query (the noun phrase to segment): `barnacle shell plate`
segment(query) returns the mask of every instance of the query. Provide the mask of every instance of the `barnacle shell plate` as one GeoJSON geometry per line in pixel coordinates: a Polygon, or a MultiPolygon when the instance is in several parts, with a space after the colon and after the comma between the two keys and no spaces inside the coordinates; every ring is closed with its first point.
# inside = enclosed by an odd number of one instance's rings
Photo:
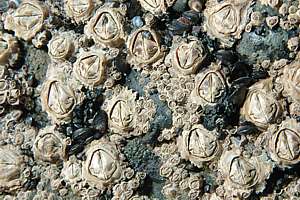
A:
{"type": "Polygon", "coordinates": [[[74,45],[72,39],[69,35],[71,33],[69,33],[65,32],[67,33],[62,33],[54,37],[49,41],[48,48],[48,52],[51,57],[55,59],[62,60],[69,57],[74,50],[74,45]]]}
{"type": "Polygon", "coordinates": [[[94,8],[94,5],[93,0],[65,0],[65,9],[68,16],[75,19],[74,20],[78,23],[87,20],[90,16],[94,8]]]}
{"type": "Polygon", "coordinates": [[[292,97],[292,99],[300,103],[300,62],[298,61],[296,61],[286,66],[283,71],[283,79],[284,89],[287,93],[288,95],[292,97]]]}
{"type": "Polygon", "coordinates": [[[13,62],[17,59],[19,51],[18,42],[16,39],[16,38],[9,34],[0,32],[0,65],[11,64],[11,65],[15,63],[13,62]]]}

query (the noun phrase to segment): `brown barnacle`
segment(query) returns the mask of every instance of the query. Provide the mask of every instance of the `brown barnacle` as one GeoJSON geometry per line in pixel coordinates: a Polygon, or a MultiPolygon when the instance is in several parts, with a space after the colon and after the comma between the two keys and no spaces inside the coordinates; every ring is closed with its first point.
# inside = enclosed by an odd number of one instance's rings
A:
{"type": "Polygon", "coordinates": [[[288,49],[291,51],[297,51],[299,46],[299,37],[293,37],[289,39],[288,42],[288,49]]]}
{"type": "Polygon", "coordinates": [[[263,21],[263,17],[261,13],[262,12],[259,12],[255,11],[257,12],[252,12],[250,16],[251,22],[254,26],[260,26],[263,21]]]}
{"type": "Polygon", "coordinates": [[[27,41],[31,40],[43,27],[45,19],[48,17],[48,9],[45,5],[45,4],[37,0],[24,0],[16,10],[10,15],[10,14],[6,16],[4,23],[4,27],[5,29],[14,31],[16,36],[23,39],[27,41]]]}
{"type": "Polygon", "coordinates": [[[219,143],[217,135],[215,132],[205,129],[202,125],[198,124],[199,125],[195,125],[189,130],[187,130],[183,131],[182,135],[178,138],[177,143],[178,148],[181,156],[182,158],[190,161],[194,164],[199,167],[202,166],[203,161],[204,162],[211,161],[217,157],[221,150],[221,147],[219,143]]]}
{"type": "Polygon", "coordinates": [[[0,32],[0,65],[4,65],[8,64],[11,66],[15,63],[18,58],[19,54],[19,47],[17,39],[11,35],[7,33],[4,33],[0,32]]]}
{"type": "Polygon", "coordinates": [[[287,3],[283,3],[280,7],[279,10],[279,14],[283,15],[284,16],[288,13],[288,9],[289,7],[287,3]]]}
{"type": "Polygon", "coordinates": [[[289,118],[285,120],[279,125],[273,125],[268,129],[267,133],[270,137],[269,143],[268,146],[270,153],[272,161],[273,159],[279,166],[286,167],[290,167],[300,162],[300,126],[298,122],[294,119],[289,118]]]}
{"type": "Polygon", "coordinates": [[[85,27],[84,31],[87,36],[91,38],[98,44],[102,44],[106,46],[117,46],[117,47],[123,44],[125,40],[126,36],[126,34],[123,27],[124,26],[126,9],[122,8],[111,8],[106,6],[102,6],[104,7],[101,7],[97,10],[95,15],[91,18],[85,27]]]}
{"type": "Polygon", "coordinates": [[[249,16],[250,11],[250,7],[253,1],[251,0],[226,0],[222,1],[214,0],[209,0],[206,4],[206,8],[204,11],[205,20],[204,24],[204,28],[210,37],[219,39],[222,44],[226,46],[230,47],[234,44],[235,40],[240,38],[243,31],[247,23],[249,16]]]}
{"type": "Polygon", "coordinates": [[[189,39],[184,39],[181,37],[177,38],[174,38],[173,46],[172,47],[169,55],[167,56],[170,58],[171,64],[176,70],[180,74],[187,75],[195,73],[198,69],[205,58],[206,56],[206,52],[204,47],[202,43],[197,38],[193,37],[187,38],[189,39]]]}
{"type": "Polygon", "coordinates": [[[191,100],[195,103],[202,106],[203,107],[206,105],[214,105],[226,94],[227,90],[227,82],[223,73],[220,68],[219,70],[217,65],[213,64],[211,68],[216,67],[215,69],[208,69],[204,71],[198,73],[195,78],[195,86],[191,94],[191,100]]]}
{"type": "Polygon", "coordinates": [[[299,87],[300,81],[300,63],[299,61],[295,61],[290,64],[285,66],[283,69],[282,84],[283,82],[284,88],[284,94],[290,97],[291,97],[292,100],[298,102],[296,103],[300,103],[300,85],[299,87]]]}
{"type": "Polygon", "coordinates": [[[104,189],[110,188],[116,183],[122,179],[123,175],[123,170],[120,156],[121,156],[119,151],[117,148],[116,144],[105,140],[97,140],[99,141],[94,141],[86,148],[85,153],[87,157],[83,164],[83,168],[82,170],[83,176],[89,184],[101,190],[106,190],[104,189]]]}
{"type": "Polygon", "coordinates": [[[258,82],[252,86],[250,88],[243,106],[241,110],[241,114],[245,119],[245,120],[250,122],[257,126],[261,130],[266,130],[270,124],[275,123],[279,120],[282,114],[283,110],[283,104],[282,100],[277,98],[277,93],[273,91],[273,86],[271,77],[268,79],[262,80],[258,82]]]}
{"type": "Polygon", "coordinates": [[[73,68],[76,78],[80,81],[85,85],[92,87],[98,86],[103,83],[106,79],[106,75],[107,69],[108,60],[104,54],[100,51],[95,49],[95,50],[92,49],[86,52],[82,51],[74,64],[74,68],[73,68]]]}
{"type": "Polygon", "coordinates": [[[146,25],[146,26],[143,27],[133,32],[129,37],[127,46],[128,48],[128,55],[129,59],[128,60],[130,64],[140,66],[144,66],[150,64],[152,64],[162,58],[164,54],[160,41],[160,37],[157,32],[156,32],[152,29],[146,25]]]}
{"type": "Polygon", "coordinates": [[[268,27],[271,29],[277,25],[279,21],[279,20],[278,16],[269,16],[267,17],[266,18],[266,22],[268,27]]]}
{"type": "Polygon", "coordinates": [[[73,32],[59,32],[58,34],[54,35],[48,44],[48,53],[49,55],[52,59],[61,61],[66,60],[73,54],[75,50],[75,46],[76,46],[74,42],[75,41],[75,37],[73,32]]]}
{"type": "Polygon", "coordinates": [[[67,147],[70,143],[67,138],[66,138],[52,126],[40,130],[34,142],[33,149],[33,151],[35,159],[40,161],[52,163],[57,163],[65,159],[66,157],[66,151],[67,147]]]}
{"type": "Polygon", "coordinates": [[[68,17],[72,18],[77,23],[83,22],[87,21],[90,17],[93,11],[95,6],[93,0],[64,0],[65,10],[66,13],[68,17]]]}
{"type": "Polygon", "coordinates": [[[174,0],[138,0],[140,3],[142,8],[146,10],[147,11],[152,12],[150,13],[160,15],[166,13],[168,7],[169,7],[173,4],[174,0]]]}

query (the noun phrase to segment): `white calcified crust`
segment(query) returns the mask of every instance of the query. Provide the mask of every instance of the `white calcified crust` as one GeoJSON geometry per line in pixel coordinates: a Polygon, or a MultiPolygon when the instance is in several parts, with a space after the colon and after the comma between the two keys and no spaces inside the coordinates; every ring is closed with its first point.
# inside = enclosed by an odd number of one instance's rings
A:
{"type": "Polygon", "coordinates": [[[18,58],[19,54],[19,47],[17,39],[11,35],[7,33],[4,33],[0,32],[0,65],[4,65],[8,64],[11,66],[15,63],[18,58]]]}
{"type": "Polygon", "coordinates": [[[81,23],[86,21],[90,18],[95,6],[95,2],[94,4],[93,0],[64,0],[65,10],[67,15],[71,18],[77,23],[81,23]]]}
{"type": "Polygon", "coordinates": [[[4,27],[5,29],[14,31],[16,36],[23,39],[27,41],[31,40],[38,32],[42,30],[44,23],[45,20],[48,16],[48,9],[42,2],[35,0],[24,0],[17,9],[13,12],[8,14],[5,19],[4,23],[4,27]]]}
{"type": "Polygon", "coordinates": [[[249,18],[250,12],[250,7],[253,1],[254,0],[226,0],[222,1],[214,0],[210,0],[206,2],[206,7],[204,11],[205,20],[204,25],[205,30],[211,38],[217,38],[225,47],[230,47],[234,44],[235,40],[240,38],[243,31],[249,18]]]}

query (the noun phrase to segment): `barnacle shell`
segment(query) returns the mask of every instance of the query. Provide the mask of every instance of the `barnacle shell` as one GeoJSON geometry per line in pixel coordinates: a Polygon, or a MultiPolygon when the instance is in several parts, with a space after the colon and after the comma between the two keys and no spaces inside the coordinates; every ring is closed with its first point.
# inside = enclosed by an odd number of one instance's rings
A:
{"type": "Polygon", "coordinates": [[[176,41],[172,44],[174,44],[170,53],[172,66],[175,67],[178,72],[185,75],[191,74],[195,73],[206,56],[205,48],[204,47],[202,43],[197,38],[191,37],[187,40],[185,40],[181,37],[174,40],[176,41]]]}
{"type": "Polygon", "coordinates": [[[107,59],[102,52],[101,52],[97,50],[92,50],[85,52],[81,52],[77,60],[74,64],[74,72],[77,79],[81,81],[85,85],[93,87],[93,86],[97,86],[105,81],[106,77],[107,59]]]}
{"type": "Polygon", "coordinates": [[[158,15],[162,14],[166,12],[168,7],[170,7],[174,2],[174,0],[138,0],[143,8],[148,11],[154,14],[158,14],[158,15]]]}
{"type": "Polygon", "coordinates": [[[104,189],[110,187],[115,183],[119,181],[122,177],[122,171],[120,157],[120,153],[114,143],[106,141],[93,141],[90,145],[86,150],[86,154],[87,158],[83,165],[83,176],[87,181],[90,184],[100,189],[104,189]]]}
{"type": "Polygon", "coordinates": [[[49,41],[48,46],[48,53],[51,58],[57,60],[63,60],[68,59],[75,50],[75,46],[74,42],[75,38],[72,32],[58,32],[60,33],[56,35],[49,41]]]}
{"type": "Polygon", "coordinates": [[[66,149],[68,144],[69,144],[63,135],[54,129],[54,127],[47,127],[41,130],[40,130],[35,140],[33,148],[34,155],[35,159],[40,160],[45,162],[56,163],[66,158],[66,149]]]}
{"type": "Polygon", "coordinates": [[[276,161],[280,166],[290,166],[296,164],[300,162],[300,126],[298,122],[294,119],[287,119],[284,121],[279,125],[272,125],[268,130],[268,134],[272,137],[269,141],[269,147],[272,160],[276,161]]]}
{"type": "Polygon", "coordinates": [[[66,13],[69,17],[74,19],[76,23],[78,23],[86,21],[91,15],[95,6],[93,0],[65,0],[64,5],[65,3],[65,9],[66,13]]]}
{"type": "Polygon", "coordinates": [[[199,125],[194,125],[191,130],[187,130],[183,131],[182,136],[179,137],[178,140],[177,144],[182,158],[189,160],[194,164],[197,166],[201,166],[202,162],[210,161],[214,159],[219,153],[221,148],[216,135],[215,133],[204,128],[202,125],[198,124],[199,125]]]}
{"type": "Polygon", "coordinates": [[[226,0],[222,1],[214,0],[209,0],[206,4],[206,8],[204,11],[205,20],[204,24],[204,28],[207,32],[210,37],[219,39],[222,44],[229,47],[233,45],[235,39],[239,39],[241,36],[241,34],[245,27],[248,20],[250,11],[250,7],[253,1],[254,0],[226,0]]]}
{"type": "Polygon", "coordinates": [[[258,82],[252,86],[250,88],[243,106],[241,110],[241,113],[245,120],[249,121],[256,125],[260,129],[265,130],[270,123],[275,123],[279,118],[282,114],[283,110],[282,101],[277,99],[275,94],[272,89],[272,79],[267,79],[258,82]]]}
{"type": "Polygon", "coordinates": [[[62,170],[61,175],[64,179],[71,183],[75,183],[79,180],[81,180],[82,176],[82,166],[80,162],[74,157],[70,157],[70,159],[68,161],[64,162],[64,166],[62,170]]]}
{"type": "Polygon", "coordinates": [[[48,9],[42,2],[35,0],[24,0],[17,9],[12,15],[8,15],[5,20],[4,28],[10,30],[14,31],[16,36],[25,40],[28,41],[34,37],[43,27],[44,21],[47,18],[48,14],[48,9]]]}
{"type": "Polygon", "coordinates": [[[125,35],[125,33],[123,29],[125,19],[124,14],[124,10],[120,9],[122,8],[116,8],[102,7],[97,10],[95,15],[91,18],[85,27],[85,34],[89,37],[93,38],[94,41],[99,44],[103,44],[109,46],[119,46],[124,43],[125,35]]]}
{"type": "Polygon", "coordinates": [[[195,78],[195,87],[191,94],[191,98],[194,102],[203,106],[208,105],[213,105],[217,103],[226,93],[227,89],[227,83],[225,77],[223,73],[220,69],[209,69],[198,73],[195,78]]]}
{"type": "Polygon", "coordinates": [[[160,38],[158,34],[153,30],[147,26],[145,26],[141,28],[132,33],[128,41],[128,44],[129,62],[134,65],[145,65],[154,63],[162,57],[164,53],[161,46],[160,42],[160,38]]]}
{"type": "Polygon", "coordinates": [[[286,66],[283,71],[283,76],[282,81],[284,86],[284,90],[287,94],[289,96],[295,101],[299,103],[300,103],[300,85],[299,87],[300,81],[300,62],[298,61],[294,61],[294,62],[286,66]]]}
{"type": "Polygon", "coordinates": [[[18,58],[19,50],[18,42],[15,37],[7,33],[4,33],[0,32],[0,65],[4,65],[6,64],[13,65],[18,58]]]}

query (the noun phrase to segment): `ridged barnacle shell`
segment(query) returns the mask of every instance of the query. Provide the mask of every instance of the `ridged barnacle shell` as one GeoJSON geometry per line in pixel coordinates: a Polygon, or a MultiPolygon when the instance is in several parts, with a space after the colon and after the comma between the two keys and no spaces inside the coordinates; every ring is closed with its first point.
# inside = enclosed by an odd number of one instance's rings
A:
{"type": "Polygon", "coordinates": [[[128,44],[127,43],[128,53],[129,59],[128,60],[130,64],[140,66],[144,66],[150,64],[152,64],[160,59],[164,54],[160,41],[160,37],[157,32],[156,32],[147,25],[133,32],[129,37],[128,44]]]}
{"type": "Polygon", "coordinates": [[[62,61],[67,59],[74,53],[75,49],[75,36],[73,32],[58,32],[58,34],[54,35],[48,44],[48,52],[49,56],[53,59],[62,61]]]}
{"type": "Polygon", "coordinates": [[[190,37],[187,39],[181,38],[183,37],[179,37],[174,39],[173,45],[169,55],[171,62],[172,66],[181,74],[186,75],[192,74],[196,72],[205,58],[206,54],[205,49],[201,41],[194,37],[190,37]]]}
{"type": "Polygon", "coordinates": [[[21,188],[24,183],[21,176],[23,171],[25,168],[25,158],[15,149],[9,146],[1,146],[0,149],[0,191],[3,192],[13,192],[18,189],[21,188]]]}
{"type": "Polygon", "coordinates": [[[272,89],[272,79],[271,78],[264,80],[262,80],[250,87],[245,101],[243,106],[241,110],[241,114],[245,119],[247,121],[251,122],[255,125],[262,130],[266,130],[270,123],[275,123],[281,117],[283,110],[282,101],[276,97],[276,93],[272,89]]]}
{"type": "Polygon", "coordinates": [[[279,125],[273,125],[268,129],[267,133],[270,137],[269,144],[269,148],[272,160],[273,160],[279,165],[284,167],[288,167],[296,164],[300,162],[300,126],[298,122],[294,119],[286,119],[279,125]]]}
{"type": "Polygon", "coordinates": [[[122,179],[122,168],[121,164],[120,153],[115,144],[111,142],[104,140],[99,140],[97,141],[93,141],[90,145],[86,150],[86,156],[87,156],[86,160],[83,164],[83,176],[89,184],[101,190],[109,188],[117,182],[122,179]]]}
{"type": "Polygon", "coordinates": [[[201,166],[203,162],[211,161],[211,160],[215,159],[218,154],[220,153],[221,149],[221,147],[219,143],[218,138],[215,132],[205,129],[202,125],[198,124],[199,125],[195,125],[190,129],[192,130],[187,130],[183,131],[182,136],[179,137],[177,143],[178,148],[182,158],[190,161],[197,166],[201,166]]]}
{"type": "Polygon", "coordinates": [[[166,13],[168,7],[170,7],[174,2],[174,0],[138,0],[140,3],[142,8],[146,10],[147,11],[151,12],[152,14],[156,14],[160,15],[161,14],[166,13]]]}
{"type": "Polygon", "coordinates": [[[91,18],[85,27],[84,31],[87,36],[93,38],[93,39],[96,43],[101,45],[102,44],[108,46],[119,46],[123,44],[125,40],[126,34],[123,27],[124,25],[125,20],[126,8],[122,8],[126,6],[124,6],[120,8],[113,8],[106,6],[102,6],[104,7],[101,7],[97,10],[95,15],[91,18]]]}
{"type": "Polygon", "coordinates": [[[220,99],[226,94],[227,90],[227,81],[221,69],[217,69],[220,67],[217,65],[212,65],[213,68],[202,71],[197,74],[195,78],[195,87],[193,90],[191,94],[191,98],[193,102],[202,106],[209,105],[214,105],[219,102],[220,99]]]}
{"type": "Polygon", "coordinates": [[[65,159],[66,157],[66,151],[67,147],[70,143],[64,136],[64,135],[59,132],[52,126],[40,130],[34,142],[33,149],[34,156],[36,160],[44,161],[45,162],[56,163],[61,161],[65,159]]]}
{"type": "Polygon", "coordinates": [[[82,51],[74,64],[74,68],[73,68],[76,78],[80,81],[85,85],[92,87],[97,86],[103,83],[106,79],[107,64],[108,60],[104,54],[99,50],[95,49],[95,50],[92,49],[86,52],[82,51]]]}
{"type": "Polygon", "coordinates": [[[80,161],[75,158],[75,156],[71,156],[68,161],[67,161],[63,163],[63,168],[61,172],[61,177],[63,177],[63,179],[71,183],[72,184],[74,184],[82,179],[82,166],[80,161]]]}
{"type": "Polygon", "coordinates": [[[0,65],[3,65],[8,64],[12,66],[18,58],[19,50],[18,42],[16,38],[9,34],[0,32],[0,65]]]}
{"type": "Polygon", "coordinates": [[[249,18],[250,11],[250,7],[253,1],[254,0],[226,0],[222,1],[216,0],[210,0],[206,2],[206,7],[204,11],[205,19],[204,28],[207,32],[210,37],[219,39],[222,44],[229,47],[233,45],[235,40],[240,38],[241,34],[244,29],[249,18]]]}
{"type": "Polygon", "coordinates": [[[294,61],[294,62],[284,67],[283,74],[282,82],[284,86],[284,90],[288,96],[289,96],[295,101],[299,103],[300,103],[300,62],[298,61],[294,61]]]}
{"type": "Polygon", "coordinates": [[[4,27],[6,29],[14,31],[16,36],[25,40],[28,41],[31,39],[43,28],[44,22],[48,15],[48,9],[42,2],[35,0],[24,0],[12,15],[8,15],[5,20],[4,27]]]}
{"type": "Polygon", "coordinates": [[[84,21],[88,20],[92,13],[94,9],[95,5],[93,0],[65,0],[64,2],[66,14],[71,18],[75,20],[76,23],[84,22],[84,21]]]}
{"type": "Polygon", "coordinates": [[[137,93],[124,87],[122,88],[117,88],[114,94],[111,98],[107,98],[104,103],[103,108],[107,113],[108,115],[109,128],[113,130],[115,132],[124,135],[122,134],[127,134],[135,128],[137,121],[136,122],[138,115],[136,106],[137,107],[136,103],[137,93]]]}

